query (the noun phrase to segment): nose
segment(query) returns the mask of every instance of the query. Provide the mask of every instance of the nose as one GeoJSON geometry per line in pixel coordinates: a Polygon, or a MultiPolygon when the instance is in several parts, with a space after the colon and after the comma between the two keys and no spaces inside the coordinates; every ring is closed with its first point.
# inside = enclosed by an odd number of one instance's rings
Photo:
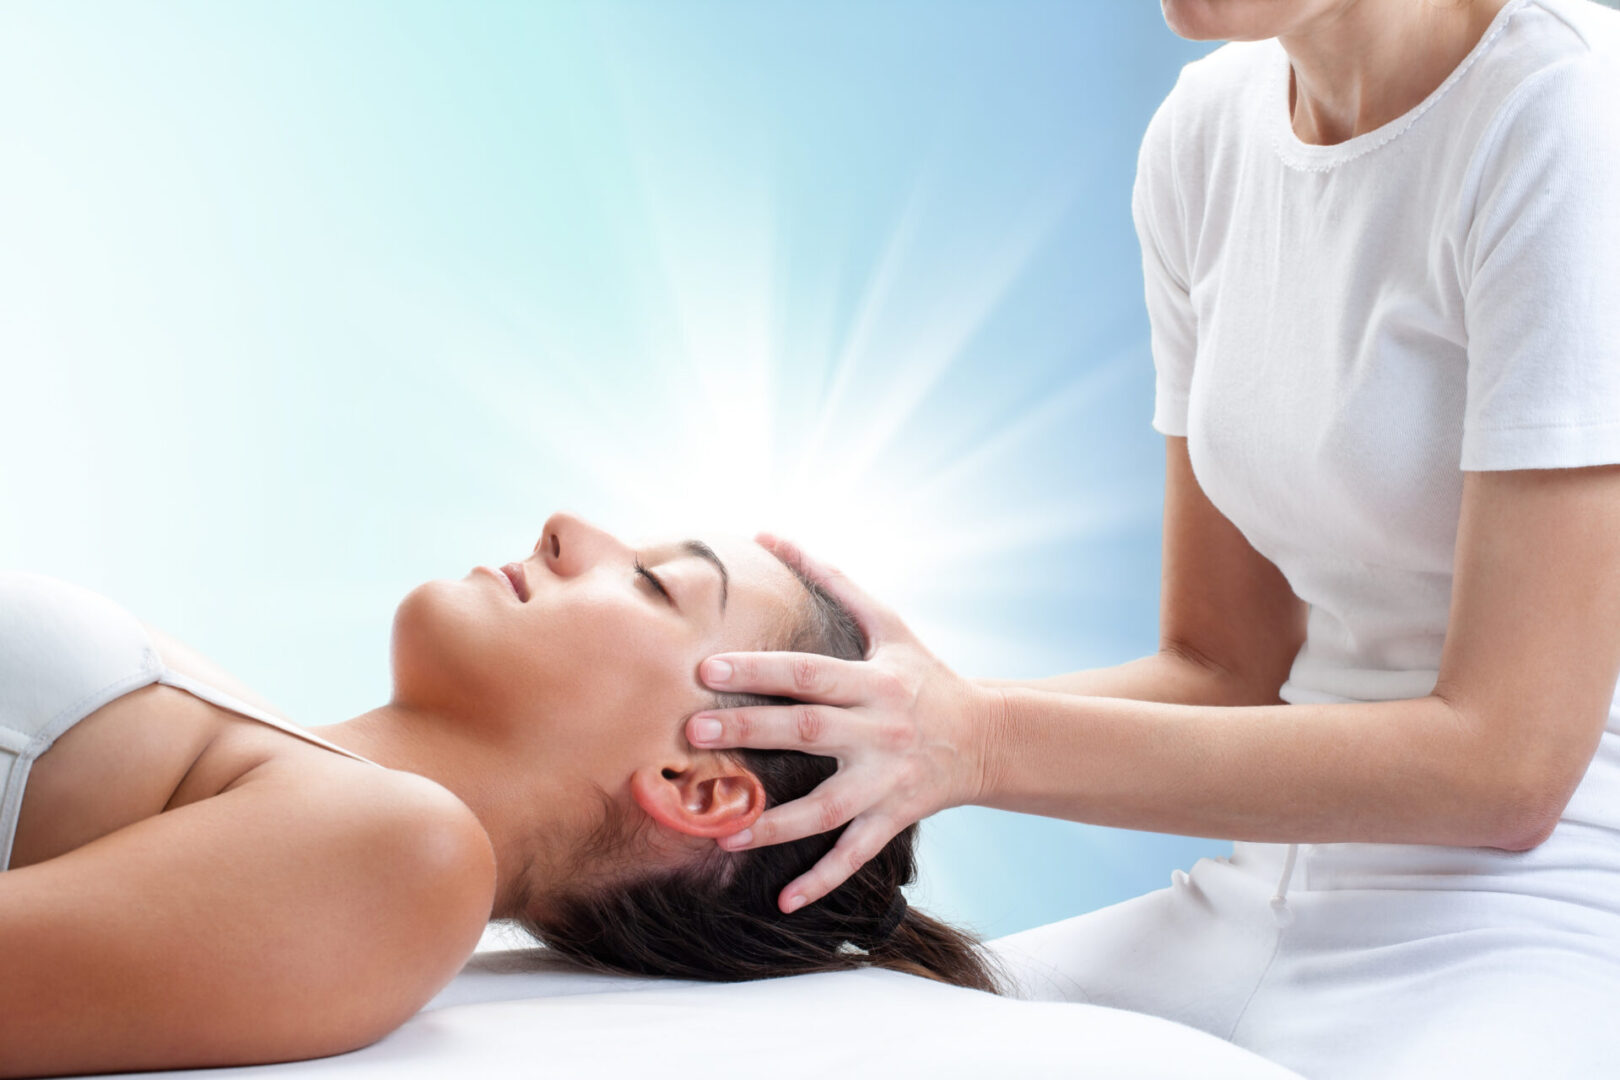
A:
{"type": "Polygon", "coordinates": [[[559,576],[570,577],[587,571],[605,558],[626,553],[628,549],[612,534],[568,512],[556,512],[545,523],[536,550],[551,571],[559,576]]]}

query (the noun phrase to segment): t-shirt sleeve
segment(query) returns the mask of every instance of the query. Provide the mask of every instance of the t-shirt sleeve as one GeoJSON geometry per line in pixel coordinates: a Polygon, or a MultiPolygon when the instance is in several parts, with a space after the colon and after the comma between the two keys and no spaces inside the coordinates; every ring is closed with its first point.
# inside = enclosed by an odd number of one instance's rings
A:
{"type": "Polygon", "coordinates": [[[1479,186],[1462,253],[1467,366],[1461,470],[1575,467],[1620,462],[1620,125],[1613,112],[1620,99],[1620,59],[1589,52],[1538,74],[1505,103],[1478,161],[1479,186]]]}
{"type": "Polygon", "coordinates": [[[1154,114],[1142,141],[1132,199],[1133,218],[1141,248],[1152,357],[1155,369],[1155,400],[1151,426],[1164,435],[1186,436],[1188,404],[1196,344],[1195,319],[1189,295],[1184,220],[1175,185],[1171,114],[1176,93],[1172,91],[1154,114]]]}

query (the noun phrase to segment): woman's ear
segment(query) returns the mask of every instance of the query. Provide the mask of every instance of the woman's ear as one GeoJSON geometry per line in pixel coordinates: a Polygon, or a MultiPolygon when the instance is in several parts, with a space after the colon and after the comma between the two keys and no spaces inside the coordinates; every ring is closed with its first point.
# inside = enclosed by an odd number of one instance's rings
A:
{"type": "Polygon", "coordinates": [[[765,810],[765,793],[759,779],[738,762],[711,756],[701,761],[689,761],[670,766],[645,766],[634,771],[629,784],[637,805],[661,826],[692,836],[719,838],[749,827],[765,810]]]}

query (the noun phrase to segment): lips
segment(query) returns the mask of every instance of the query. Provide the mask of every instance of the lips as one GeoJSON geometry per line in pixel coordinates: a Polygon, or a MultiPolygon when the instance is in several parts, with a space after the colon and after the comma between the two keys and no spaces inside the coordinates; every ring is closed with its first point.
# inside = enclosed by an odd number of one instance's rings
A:
{"type": "Polygon", "coordinates": [[[502,573],[509,579],[521,602],[526,602],[529,598],[529,592],[523,567],[516,563],[508,563],[500,568],[502,573]]]}

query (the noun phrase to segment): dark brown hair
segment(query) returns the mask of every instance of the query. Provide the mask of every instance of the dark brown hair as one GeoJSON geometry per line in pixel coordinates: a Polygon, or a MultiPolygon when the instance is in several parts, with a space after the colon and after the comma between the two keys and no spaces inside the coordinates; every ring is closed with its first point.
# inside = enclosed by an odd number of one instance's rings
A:
{"type": "MultiPolygon", "coordinates": [[[[908,906],[892,932],[887,932],[902,887],[915,880],[918,826],[913,823],[829,895],[786,916],[775,900],[787,883],[806,871],[833,847],[844,827],[796,841],[732,853],[715,846],[688,867],[603,882],[590,872],[580,875],[581,884],[552,893],[514,916],[517,923],[557,953],[594,970],[715,981],[736,981],[876,966],[993,993],[1002,992],[993,962],[972,936],[908,906]]],[[[795,570],[808,596],[778,648],[857,660],[865,656],[866,644],[853,615],[833,595],[795,570]]],[[[804,796],[836,770],[836,759],[793,751],[741,749],[731,751],[762,783],[770,807],[804,796]]],[[[604,795],[605,820],[576,856],[582,869],[621,859],[647,821],[604,795]]],[[[717,708],[782,703],[784,698],[719,693],[717,708]]]]}

